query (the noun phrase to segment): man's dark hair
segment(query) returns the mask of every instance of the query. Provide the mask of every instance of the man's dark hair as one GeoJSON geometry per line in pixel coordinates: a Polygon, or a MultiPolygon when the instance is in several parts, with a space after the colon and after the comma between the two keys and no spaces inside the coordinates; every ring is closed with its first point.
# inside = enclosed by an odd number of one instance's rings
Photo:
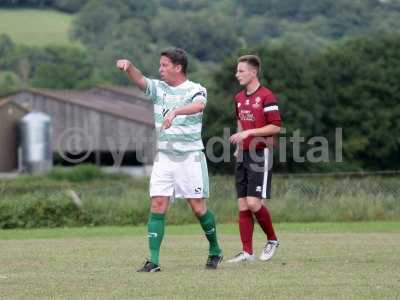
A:
{"type": "Polygon", "coordinates": [[[261,62],[260,58],[256,55],[245,55],[238,58],[237,63],[244,62],[245,62],[256,69],[257,71],[257,75],[260,76],[261,70],[261,62]]]}
{"type": "Polygon", "coordinates": [[[169,58],[173,64],[177,65],[181,65],[183,74],[186,74],[186,72],[188,64],[187,54],[186,54],[185,50],[184,50],[180,48],[176,48],[172,47],[173,48],[168,48],[161,51],[161,56],[165,56],[169,58]]]}

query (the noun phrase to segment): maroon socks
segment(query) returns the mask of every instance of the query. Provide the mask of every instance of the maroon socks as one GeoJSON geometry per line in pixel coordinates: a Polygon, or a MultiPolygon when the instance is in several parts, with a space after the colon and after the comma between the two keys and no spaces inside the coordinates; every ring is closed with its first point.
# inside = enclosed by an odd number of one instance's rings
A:
{"type": "Polygon", "coordinates": [[[262,205],[260,209],[256,212],[254,213],[256,218],[262,229],[267,236],[268,241],[269,240],[277,240],[273,227],[272,222],[271,216],[267,208],[263,205],[262,205]]]}
{"type": "Polygon", "coordinates": [[[251,211],[249,210],[245,210],[247,211],[239,211],[239,219],[238,221],[239,225],[240,235],[243,247],[243,251],[248,252],[246,253],[252,254],[253,252],[252,242],[254,226],[253,216],[251,211]]]}

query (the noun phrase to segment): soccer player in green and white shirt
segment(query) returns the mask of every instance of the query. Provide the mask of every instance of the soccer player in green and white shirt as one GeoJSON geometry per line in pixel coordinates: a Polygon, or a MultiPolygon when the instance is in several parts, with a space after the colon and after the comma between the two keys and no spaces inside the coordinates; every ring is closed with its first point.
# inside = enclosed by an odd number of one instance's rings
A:
{"type": "Polygon", "coordinates": [[[159,73],[162,80],[147,79],[128,59],[119,59],[116,64],[119,69],[125,71],[134,84],[140,88],[154,102],[155,122],[157,137],[157,152],[151,176],[150,185],[151,208],[148,223],[148,236],[150,252],[150,257],[138,272],[156,272],[161,270],[159,264],[159,252],[164,233],[165,221],[165,216],[171,197],[185,198],[197,217],[209,242],[209,253],[206,265],[207,268],[215,269],[222,260],[222,252],[218,244],[214,214],[207,208],[205,199],[209,197],[209,181],[206,161],[203,151],[204,147],[201,138],[202,116],[207,100],[206,89],[199,84],[192,82],[187,79],[186,71],[188,63],[187,56],[184,50],[177,48],[171,48],[161,51],[159,73]]]}

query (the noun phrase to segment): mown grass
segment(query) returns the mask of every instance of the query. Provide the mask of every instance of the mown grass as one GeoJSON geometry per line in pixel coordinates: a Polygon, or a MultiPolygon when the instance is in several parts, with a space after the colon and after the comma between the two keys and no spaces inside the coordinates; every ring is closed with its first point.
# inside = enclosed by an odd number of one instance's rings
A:
{"type": "Polygon", "coordinates": [[[2,8],[0,11],[0,34],[4,33],[10,36],[15,43],[30,46],[40,46],[57,45],[64,46],[71,45],[83,47],[79,42],[70,42],[69,33],[74,16],[72,15],[52,10],[18,9],[6,9],[2,8]]]}
{"type": "MultiPolygon", "coordinates": [[[[133,178],[122,175],[105,175],[93,166],[81,166],[66,172],[56,169],[47,176],[24,176],[11,180],[0,180],[0,228],[84,226],[121,225],[138,225],[146,223],[149,209],[148,178],[133,178]],[[80,203],[76,204],[70,194],[73,190],[79,197],[80,203]]],[[[273,198],[267,202],[275,222],[316,222],[371,221],[383,220],[390,221],[400,220],[400,200],[397,196],[400,191],[399,178],[372,177],[368,178],[345,178],[341,179],[329,178],[277,178],[273,179],[273,198]]],[[[236,221],[237,213],[235,190],[232,176],[212,176],[210,180],[211,188],[211,197],[208,204],[211,209],[215,211],[219,223],[231,223],[236,221]]],[[[168,224],[196,223],[197,221],[183,200],[177,199],[170,207],[167,217],[168,224]]]]}
{"type": "MultiPolygon", "coordinates": [[[[0,240],[37,239],[75,238],[125,236],[145,236],[147,230],[147,226],[107,226],[85,227],[42,228],[0,230],[0,240]]],[[[380,233],[398,233],[400,230],[400,222],[380,221],[374,222],[333,222],[335,223],[326,222],[320,223],[316,222],[310,223],[275,223],[275,229],[279,232],[306,233],[367,233],[371,232],[380,233]]],[[[186,224],[182,225],[168,225],[167,229],[168,234],[177,235],[189,235],[199,230],[199,224],[186,224]]],[[[218,231],[222,234],[238,234],[237,225],[230,223],[218,224],[218,231]]]]}
{"type": "MultiPolygon", "coordinates": [[[[0,280],[0,299],[249,299],[398,299],[400,295],[400,257],[397,250],[400,246],[400,223],[377,222],[373,223],[339,223],[335,224],[321,223],[299,224],[283,223],[276,226],[282,244],[273,260],[267,263],[256,262],[242,265],[232,265],[225,262],[215,271],[204,270],[204,265],[207,253],[207,244],[199,225],[167,226],[166,233],[161,252],[162,272],[153,274],[136,273],[135,269],[141,264],[148,251],[144,227],[124,227],[18,230],[0,231],[0,255],[1,259],[0,280]],[[15,233],[16,239],[3,236],[15,233]]],[[[220,241],[227,259],[241,248],[236,225],[224,224],[218,228],[220,241]]],[[[258,254],[265,238],[257,227],[254,241],[255,249],[258,254]]]]}

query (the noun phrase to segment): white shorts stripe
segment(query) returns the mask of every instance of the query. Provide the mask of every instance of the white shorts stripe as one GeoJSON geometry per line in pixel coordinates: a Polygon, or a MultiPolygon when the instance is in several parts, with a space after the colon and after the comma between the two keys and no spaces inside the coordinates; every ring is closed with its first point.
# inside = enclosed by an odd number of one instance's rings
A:
{"type": "Polygon", "coordinates": [[[267,187],[269,172],[269,150],[270,149],[266,148],[264,150],[264,160],[265,158],[264,165],[264,174],[262,190],[262,198],[264,199],[268,196],[266,195],[267,191],[267,187]]]}

